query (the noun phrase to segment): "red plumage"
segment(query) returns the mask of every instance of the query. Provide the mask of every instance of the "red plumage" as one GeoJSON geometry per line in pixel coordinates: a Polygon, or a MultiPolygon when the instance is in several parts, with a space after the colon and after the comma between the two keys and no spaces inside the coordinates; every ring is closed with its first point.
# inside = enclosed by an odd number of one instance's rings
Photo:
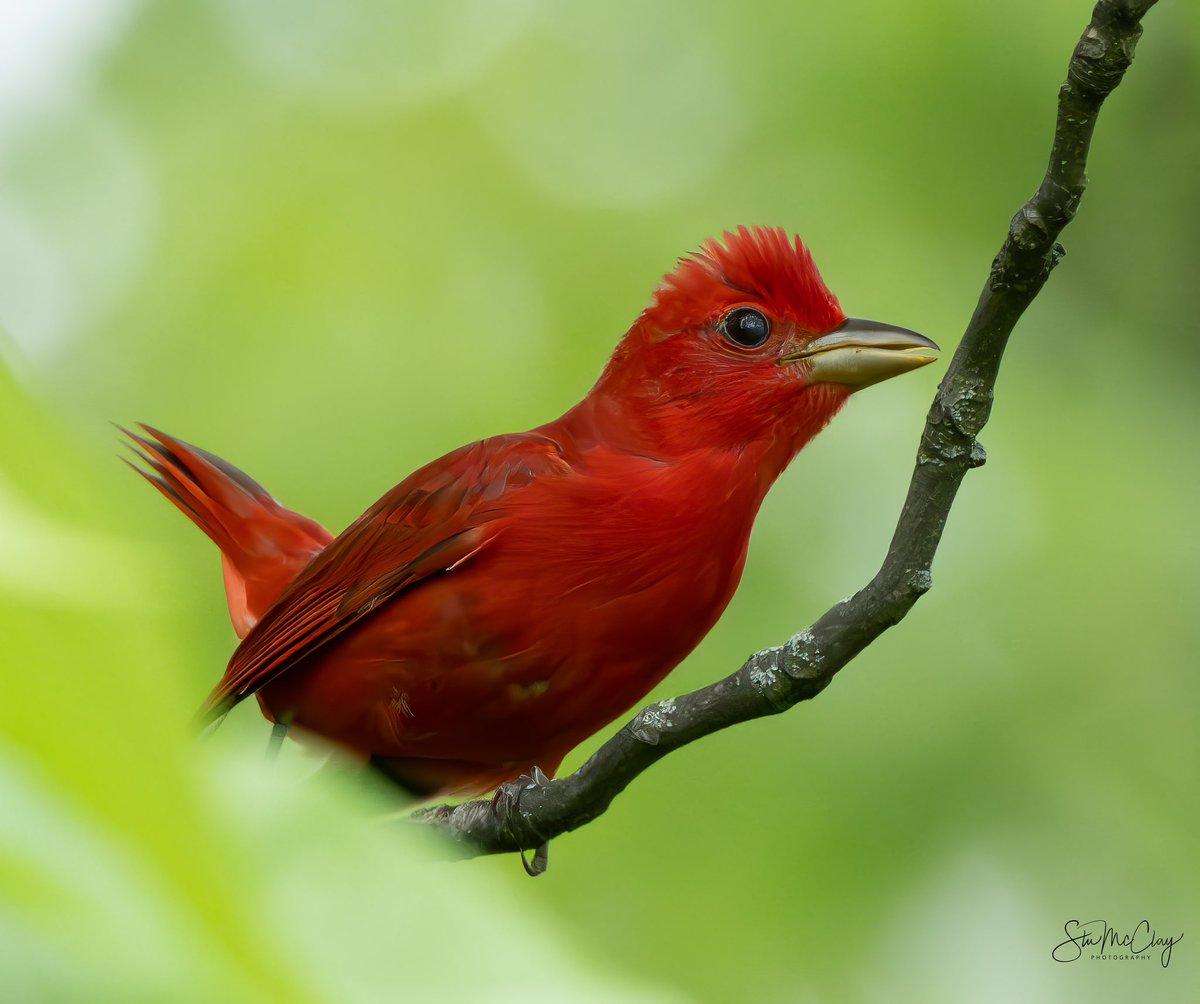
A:
{"type": "Polygon", "coordinates": [[[457,450],[408,476],[335,539],[313,522],[284,508],[238,469],[162,433],[136,438],[154,473],[147,476],[223,550],[231,615],[243,640],[202,711],[210,719],[255,693],[265,713],[367,756],[402,785],[417,792],[479,792],[538,767],[553,774],[567,751],[636,703],[696,646],[724,610],[740,579],[753,520],[768,489],[799,449],[831,419],[854,387],[853,381],[813,379],[844,346],[818,357],[818,338],[843,329],[845,318],[802,244],[776,229],[739,229],[680,262],[621,341],[592,391],[565,415],[526,434],[498,436],[457,450]],[[760,318],[770,331],[762,345],[741,344],[761,336],[760,318]]]}

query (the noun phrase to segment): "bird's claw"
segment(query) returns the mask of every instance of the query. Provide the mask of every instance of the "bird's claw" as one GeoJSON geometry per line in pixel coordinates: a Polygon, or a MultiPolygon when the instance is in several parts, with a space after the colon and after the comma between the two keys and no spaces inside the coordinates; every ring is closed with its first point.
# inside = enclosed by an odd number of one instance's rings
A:
{"type": "Polygon", "coordinates": [[[549,841],[545,841],[535,849],[532,860],[527,859],[525,849],[521,850],[520,855],[523,867],[529,877],[536,877],[545,873],[548,867],[548,855],[549,841]]]}
{"type": "Polygon", "coordinates": [[[510,784],[501,784],[495,791],[491,800],[490,809],[493,815],[502,819],[507,818],[519,804],[519,790],[517,794],[510,793],[510,784]]]}
{"type": "MultiPolygon", "coordinates": [[[[539,767],[533,766],[530,773],[520,775],[513,784],[516,793],[509,795],[508,785],[503,785],[497,789],[492,801],[492,812],[506,813],[519,811],[521,795],[527,791],[532,791],[548,787],[552,781],[539,767]]],[[[532,860],[527,857],[525,848],[520,850],[520,857],[524,869],[529,876],[534,877],[545,873],[548,866],[548,855],[549,841],[544,841],[534,849],[532,860]]]]}
{"type": "Polygon", "coordinates": [[[523,774],[517,780],[522,786],[523,791],[535,790],[549,786],[550,780],[542,771],[539,767],[534,766],[529,774],[523,774]]]}

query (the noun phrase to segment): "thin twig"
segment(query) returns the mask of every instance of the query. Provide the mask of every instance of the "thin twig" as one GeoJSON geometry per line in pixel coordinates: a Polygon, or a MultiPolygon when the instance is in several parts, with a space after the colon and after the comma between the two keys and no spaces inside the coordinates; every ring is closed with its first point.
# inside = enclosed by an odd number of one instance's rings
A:
{"type": "Polygon", "coordinates": [[[530,849],[597,818],[635,777],[673,750],[733,724],[781,712],[822,692],[837,672],[888,628],[899,622],[931,584],[931,565],[954,498],[967,471],[983,464],[986,457],[976,438],[988,419],[1002,355],[1013,328],[1064,253],[1056,238],[1075,215],[1086,185],[1086,159],[1098,112],[1106,96],[1118,85],[1131,62],[1141,29],[1140,20],[1157,0],[1100,0],[1073,54],[1060,92],[1054,140],[1047,172],[1036,194],[1014,215],[1007,237],[996,257],[974,313],[928,413],[907,497],[882,568],[861,591],[834,606],[812,625],[779,646],[756,653],[732,675],[697,691],[644,708],[573,775],[543,784],[508,783],[492,799],[424,809],[415,817],[459,840],[466,855],[530,849]]]}

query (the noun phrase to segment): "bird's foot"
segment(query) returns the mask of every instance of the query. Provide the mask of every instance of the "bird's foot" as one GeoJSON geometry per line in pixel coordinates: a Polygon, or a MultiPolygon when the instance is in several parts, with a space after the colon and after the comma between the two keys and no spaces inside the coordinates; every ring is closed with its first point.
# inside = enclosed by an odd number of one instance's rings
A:
{"type": "Polygon", "coordinates": [[[542,771],[539,767],[533,766],[530,774],[523,774],[517,779],[517,783],[522,784],[522,790],[533,790],[546,787],[550,784],[550,780],[542,771]]]}
{"type": "MultiPolygon", "coordinates": [[[[534,766],[529,774],[523,774],[513,782],[499,786],[493,796],[491,804],[491,812],[502,817],[510,817],[519,812],[521,795],[527,791],[534,790],[548,786],[551,781],[540,768],[534,766]]],[[[549,841],[544,841],[534,849],[532,860],[528,858],[525,849],[521,849],[520,854],[522,864],[527,874],[534,878],[547,870],[549,841]]]]}

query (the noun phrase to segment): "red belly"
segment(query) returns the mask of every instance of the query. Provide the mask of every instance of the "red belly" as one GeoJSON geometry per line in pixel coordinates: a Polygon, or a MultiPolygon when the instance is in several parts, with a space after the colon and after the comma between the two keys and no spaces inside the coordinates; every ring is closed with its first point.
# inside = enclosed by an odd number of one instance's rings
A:
{"type": "Polygon", "coordinates": [[[579,550],[565,549],[561,559],[530,567],[519,539],[512,534],[496,548],[450,574],[430,579],[386,604],[262,690],[262,706],[274,717],[290,712],[295,723],[363,755],[400,760],[394,772],[412,788],[479,793],[538,767],[551,775],[568,751],[638,702],[695,647],[719,617],[737,585],[745,552],[745,536],[725,548],[660,538],[607,563],[608,574],[579,550]]]}

